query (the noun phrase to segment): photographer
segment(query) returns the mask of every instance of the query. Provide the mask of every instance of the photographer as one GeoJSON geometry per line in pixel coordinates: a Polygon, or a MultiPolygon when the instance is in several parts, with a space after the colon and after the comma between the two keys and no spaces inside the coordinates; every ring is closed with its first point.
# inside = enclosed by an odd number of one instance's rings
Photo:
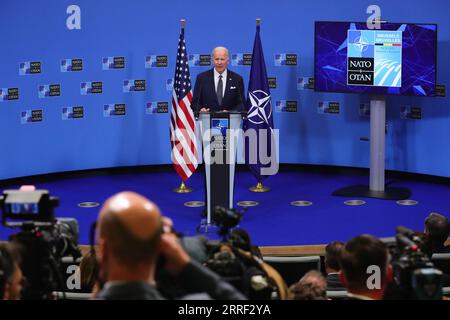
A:
{"type": "Polygon", "coordinates": [[[99,253],[100,278],[105,284],[102,290],[97,297],[101,299],[165,299],[156,287],[155,278],[158,257],[162,257],[164,261],[164,267],[171,275],[175,276],[180,284],[189,293],[199,292],[208,294],[212,299],[245,299],[245,297],[215,274],[190,258],[181,245],[176,235],[170,231],[170,226],[164,224],[168,221],[162,218],[158,207],[146,198],[136,193],[130,192],[121,192],[109,198],[102,207],[98,219],[97,230],[99,253]]]}
{"type": "Polygon", "coordinates": [[[21,295],[23,279],[22,271],[19,265],[19,257],[16,249],[9,243],[5,244],[0,244],[0,297],[4,300],[19,300],[21,295]]]}

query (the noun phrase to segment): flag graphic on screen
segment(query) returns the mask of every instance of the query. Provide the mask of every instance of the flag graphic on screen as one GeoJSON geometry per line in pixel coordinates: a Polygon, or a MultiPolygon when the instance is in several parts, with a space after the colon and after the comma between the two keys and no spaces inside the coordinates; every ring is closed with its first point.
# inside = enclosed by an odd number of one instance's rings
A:
{"type": "Polygon", "coordinates": [[[249,164],[250,169],[259,183],[267,176],[261,175],[261,168],[270,166],[270,164],[262,163],[260,148],[267,148],[264,153],[270,158],[275,159],[274,154],[275,150],[271,150],[271,140],[274,138],[273,133],[273,121],[271,100],[271,96],[269,88],[265,62],[260,37],[260,27],[257,26],[253,49],[251,70],[250,72],[247,103],[247,118],[245,124],[245,130],[256,130],[258,139],[257,143],[248,139],[245,140],[245,149],[246,163],[249,164]],[[264,145],[260,141],[262,129],[266,129],[267,137],[265,140],[268,144],[264,145]],[[251,161],[252,155],[256,152],[256,161],[251,161]],[[256,143],[256,145],[251,145],[256,143]]]}
{"type": "Polygon", "coordinates": [[[184,182],[191,176],[198,166],[197,143],[195,132],[195,124],[193,112],[191,108],[192,96],[192,91],[186,46],[184,38],[184,28],[182,28],[180,34],[178,45],[176,67],[172,95],[172,109],[171,116],[170,135],[172,151],[172,160],[175,169],[184,182]]]}

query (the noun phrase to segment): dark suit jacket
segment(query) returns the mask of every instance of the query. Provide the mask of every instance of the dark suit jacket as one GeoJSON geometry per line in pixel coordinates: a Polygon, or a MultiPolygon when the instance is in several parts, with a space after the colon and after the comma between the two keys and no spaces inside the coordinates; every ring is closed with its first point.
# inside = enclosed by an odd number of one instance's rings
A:
{"type": "Polygon", "coordinates": [[[220,106],[218,102],[215,88],[214,77],[214,69],[211,69],[199,74],[197,77],[194,89],[194,93],[192,105],[194,112],[199,112],[202,107],[206,107],[210,109],[211,112],[224,110],[243,111],[245,102],[244,91],[244,83],[242,77],[236,73],[228,69],[227,70],[227,78],[224,96],[220,106]]]}
{"type": "MultiPolygon", "coordinates": [[[[196,293],[206,293],[211,298],[221,300],[244,300],[247,298],[243,295],[231,285],[209,269],[192,259],[177,277],[178,284],[189,294],[196,293]]],[[[97,298],[103,300],[120,300],[124,299],[135,300],[161,300],[165,298],[157,288],[145,282],[122,282],[124,283],[106,284],[104,289],[100,292],[97,298]]]]}
{"type": "Polygon", "coordinates": [[[450,253],[450,245],[446,245],[448,246],[443,246],[436,250],[434,253],[450,253]]]}
{"type": "Polygon", "coordinates": [[[156,288],[145,282],[125,282],[116,284],[108,285],[100,292],[97,298],[103,300],[163,300],[164,298],[158,291],[156,288]]]}
{"type": "Polygon", "coordinates": [[[339,278],[339,275],[335,273],[331,273],[333,274],[328,274],[326,278],[327,284],[327,291],[345,291],[346,289],[342,284],[339,278]]]}

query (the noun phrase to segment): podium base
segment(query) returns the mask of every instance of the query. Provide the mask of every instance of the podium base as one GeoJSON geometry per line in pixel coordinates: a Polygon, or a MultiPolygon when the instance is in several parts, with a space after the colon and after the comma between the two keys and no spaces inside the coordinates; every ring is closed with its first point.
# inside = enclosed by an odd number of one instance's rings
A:
{"type": "Polygon", "coordinates": [[[271,188],[266,186],[263,186],[261,182],[258,182],[256,186],[249,188],[250,191],[255,192],[267,192],[271,190],[271,188]]]}
{"type": "Polygon", "coordinates": [[[216,224],[207,222],[207,219],[201,219],[200,225],[196,228],[197,233],[206,234],[217,234],[219,230],[219,228],[216,224]]]}
{"type": "Polygon", "coordinates": [[[385,188],[385,191],[378,191],[370,190],[368,185],[356,185],[337,190],[332,193],[333,196],[353,197],[372,198],[382,199],[389,200],[404,200],[410,198],[411,194],[410,190],[406,188],[392,187],[385,188]]]}

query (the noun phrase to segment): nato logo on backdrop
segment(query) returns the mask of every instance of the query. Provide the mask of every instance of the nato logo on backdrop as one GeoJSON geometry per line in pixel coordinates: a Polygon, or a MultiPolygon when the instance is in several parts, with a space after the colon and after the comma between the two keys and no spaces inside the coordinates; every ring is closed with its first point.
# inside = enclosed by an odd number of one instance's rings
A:
{"type": "Polygon", "coordinates": [[[123,83],[123,92],[128,92],[141,91],[145,91],[146,85],[146,81],[144,80],[138,80],[130,79],[128,80],[124,80],[123,83]]]}
{"type": "Polygon", "coordinates": [[[104,104],[104,117],[123,116],[126,114],[126,105],[124,104],[104,104]]]}
{"type": "Polygon", "coordinates": [[[297,64],[297,54],[282,53],[278,53],[274,55],[274,65],[277,66],[296,66],[297,64]]]}
{"type": "Polygon", "coordinates": [[[116,56],[114,57],[103,57],[102,60],[102,69],[105,70],[124,69],[125,67],[125,57],[121,56],[116,56]]]}
{"type": "Polygon", "coordinates": [[[168,109],[169,107],[168,102],[150,102],[146,104],[146,111],[145,113],[149,115],[154,114],[168,113],[168,109]]]}
{"type": "Polygon", "coordinates": [[[370,104],[368,103],[361,103],[359,107],[359,115],[362,117],[369,117],[370,115],[370,104]]]}
{"type": "Polygon", "coordinates": [[[270,89],[276,89],[277,87],[277,78],[275,77],[268,77],[267,80],[268,80],[268,84],[270,89]]]}
{"type": "Polygon", "coordinates": [[[71,72],[82,71],[83,69],[83,60],[78,58],[74,59],[65,59],[61,60],[60,69],[61,72],[71,72]]]}
{"type": "Polygon", "coordinates": [[[37,61],[27,61],[25,62],[20,62],[19,65],[19,75],[39,74],[40,72],[41,74],[41,62],[37,61]]]}
{"type": "Polygon", "coordinates": [[[232,60],[231,58],[232,66],[251,66],[252,62],[252,54],[246,53],[239,53],[235,54],[232,54],[232,60]]]}
{"type": "Polygon", "coordinates": [[[82,106],[74,106],[72,107],[63,107],[62,110],[62,120],[79,119],[85,118],[84,117],[84,107],[82,106]]]}
{"type": "Polygon", "coordinates": [[[188,56],[188,62],[190,67],[203,66],[210,66],[211,64],[211,55],[207,54],[193,54],[188,56]]]}
{"type": "Polygon", "coordinates": [[[173,78],[169,78],[171,79],[167,79],[166,82],[166,90],[172,92],[173,90],[174,81],[173,78]]]}
{"type": "Polygon", "coordinates": [[[101,94],[102,92],[102,82],[96,81],[98,82],[82,82],[80,86],[80,91],[81,95],[96,94],[101,94]]]}
{"type": "Polygon", "coordinates": [[[340,106],[339,102],[321,101],[320,100],[317,110],[319,114],[339,114],[340,110],[340,106]]]}
{"type": "Polygon", "coordinates": [[[21,112],[21,124],[25,124],[37,122],[42,122],[43,120],[43,110],[41,109],[35,109],[31,110],[26,110],[21,112]]]}
{"type": "Polygon", "coordinates": [[[44,98],[49,97],[60,96],[60,84],[50,84],[48,85],[41,85],[39,86],[38,95],[39,98],[44,98]]]}
{"type": "Polygon", "coordinates": [[[145,68],[153,68],[168,67],[168,56],[166,55],[151,55],[145,57],[145,68]]]}
{"type": "Polygon", "coordinates": [[[19,99],[19,88],[0,88],[0,101],[17,100],[19,99]]]}
{"type": "Polygon", "coordinates": [[[279,100],[275,102],[275,111],[278,112],[297,112],[298,106],[298,102],[296,101],[279,100]]]}
{"type": "Polygon", "coordinates": [[[436,91],[435,96],[440,97],[446,97],[446,86],[442,84],[436,84],[436,91]]]}
{"type": "Polygon", "coordinates": [[[312,77],[301,77],[297,79],[297,90],[310,90],[314,89],[314,78],[312,77]]]}
{"type": "Polygon", "coordinates": [[[407,119],[418,120],[422,119],[422,114],[421,107],[413,106],[402,106],[400,110],[400,118],[403,119],[407,119]]]}

